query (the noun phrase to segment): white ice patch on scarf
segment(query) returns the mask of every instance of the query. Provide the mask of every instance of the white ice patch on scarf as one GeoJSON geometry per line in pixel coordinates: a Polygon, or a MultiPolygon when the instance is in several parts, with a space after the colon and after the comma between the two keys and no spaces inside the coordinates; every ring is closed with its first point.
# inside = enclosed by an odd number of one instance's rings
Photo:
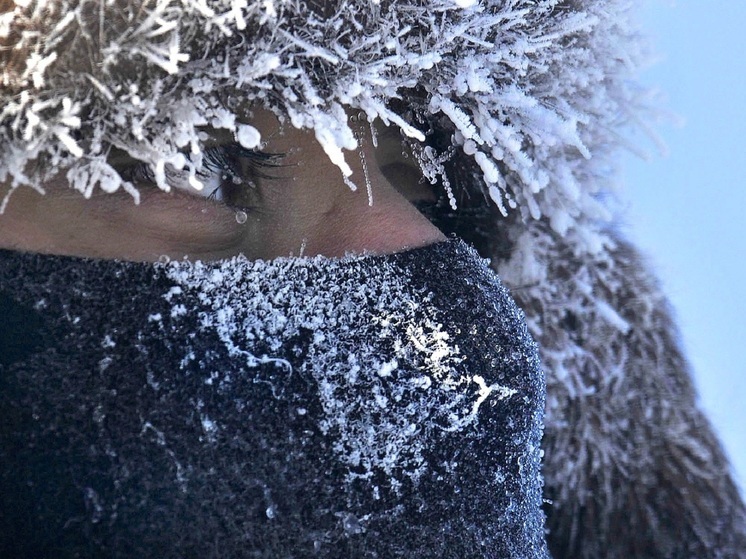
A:
{"type": "Polygon", "coordinates": [[[379,258],[373,267],[366,257],[348,257],[339,261],[318,257],[311,259],[278,259],[268,263],[237,258],[219,263],[170,263],[166,268],[168,276],[182,287],[171,290],[167,296],[172,305],[179,306],[182,294],[196,296],[207,309],[200,316],[202,328],[216,332],[230,353],[251,368],[273,361],[283,365],[271,389],[276,398],[284,397],[283,380],[299,373],[314,380],[323,412],[319,420],[319,429],[335,441],[333,447],[339,460],[349,467],[348,479],[369,478],[382,471],[396,488],[405,476],[415,481],[426,471],[424,452],[428,441],[440,431],[449,433],[469,428],[477,421],[480,404],[489,398],[505,399],[516,391],[497,385],[488,386],[482,376],[470,373],[453,335],[443,325],[428,293],[420,293],[412,287],[407,270],[379,258]],[[294,341],[304,334],[309,338],[307,354],[296,371],[286,358],[294,341]]]}

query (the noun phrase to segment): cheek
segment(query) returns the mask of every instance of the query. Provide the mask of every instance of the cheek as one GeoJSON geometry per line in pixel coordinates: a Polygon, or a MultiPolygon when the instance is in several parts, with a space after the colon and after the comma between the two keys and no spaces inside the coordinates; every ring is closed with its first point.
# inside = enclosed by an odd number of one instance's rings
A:
{"type": "Polygon", "coordinates": [[[230,253],[240,244],[244,231],[235,210],[220,203],[179,192],[167,193],[158,191],[145,193],[139,205],[103,198],[103,206],[95,206],[89,215],[97,220],[109,220],[114,224],[111,242],[116,243],[124,250],[136,250],[149,253],[159,250],[175,259],[187,255],[195,259],[201,255],[207,259],[212,251],[218,255],[230,253]],[[120,241],[115,237],[120,234],[120,241]]]}
{"type": "Polygon", "coordinates": [[[114,194],[96,193],[88,200],[65,184],[51,183],[45,185],[47,192],[44,196],[26,187],[17,190],[12,196],[5,213],[0,216],[0,246],[30,252],[50,253],[89,257],[150,261],[158,259],[162,255],[180,259],[188,255],[192,258],[212,259],[233,255],[242,238],[243,229],[236,219],[234,210],[214,202],[177,192],[168,193],[141,188],[141,202],[137,205],[130,195],[123,192],[114,194]]]}

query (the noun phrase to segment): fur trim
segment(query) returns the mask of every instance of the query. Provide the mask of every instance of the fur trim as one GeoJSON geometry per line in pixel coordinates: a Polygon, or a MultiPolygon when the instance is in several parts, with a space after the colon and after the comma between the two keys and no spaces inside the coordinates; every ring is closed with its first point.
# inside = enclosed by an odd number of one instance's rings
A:
{"type": "MultiPolygon", "coordinates": [[[[421,149],[420,163],[427,177],[446,177],[442,161],[460,152],[460,159],[469,160],[484,180],[483,194],[505,213],[516,207],[524,219],[547,216],[556,232],[565,233],[580,220],[608,219],[611,215],[597,197],[610,186],[610,154],[619,144],[620,128],[635,118],[638,91],[628,77],[643,55],[628,20],[629,0],[430,0],[423,2],[340,0],[323,3],[323,9],[299,0],[118,0],[106,3],[90,0],[20,1],[0,18],[0,39],[6,46],[0,103],[0,179],[40,189],[43,180],[65,168],[70,185],[88,197],[93,189],[137,191],[108,164],[112,148],[151,165],[161,188],[169,189],[163,170],[168,165],[187,170],[197,185],[207,126],[229,130],[242,145],[254,149],[262,139],[251,125],[250,106],[260,104],[287,116],[290,125],[314,130],[317,139],[346,176],[350,173],[342,152],[357,147],[343,105],[399,127],[406,137],[422,143],[433,130],[449,132],[449,143],[440,150],[421,149]]],[[[453,205],[458,197],[444,179],[453,205]]]]}
{"type": "Polygon", "coordinates": [[[539,344],[547,374],[548,399],[544,446],[549,545],[555,559],[697,558],[702,559],[741,557],[746,556],[746,510],[717,437],[697,404],[697,397],[668,303],[636,250],[616,234],[608,233],[606,251],[599,255],[578,257],[575,246],[558,236],[546,223],[536,223],[524,229],[509,259],[497,265],[528,319],[531,332],[539,344]],[[516,270],[529,270],[524,262],[539,258],[545,261],[545,277],[516,276],[516,270]]]}

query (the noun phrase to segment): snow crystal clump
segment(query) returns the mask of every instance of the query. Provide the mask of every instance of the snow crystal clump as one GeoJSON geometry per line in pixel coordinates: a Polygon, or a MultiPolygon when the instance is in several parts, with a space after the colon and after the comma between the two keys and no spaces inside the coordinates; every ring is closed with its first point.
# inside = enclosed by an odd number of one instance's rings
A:
{"type": "MultiPolygon", "coordinates": [[[[469,372],[453,334],[441,324],[439,313],[426,293],[413,292],[408,271],[382,260],[371,266],[366,257],[294,259],[278,259],[272,262],[250,261],[241,257],[214,264],[180,262],[165,265],[166,274],[181,287],[168,292],[170,304],[177,304],[180,296],[196,296],[205,309],[200,315],[201,327],[216,332],[230,354],[244,361],[248,369],[274,361],[283,373],[273,380],[272,392],[277,399],[285,396],[283,385],[294,375],[313,379],[322,411],[317,427],[334,440],[333,449],[340,461],[349,467],[349,481],[384,473],[396,488],[406,478],[416,481],[423,472],[425,460],[423,452],[434,432],[458,432],[475,423],[480,406],[490,397],[496,401],[515,395],[515,391],[498,385],[487,385],[483,377],[469,372]],[[293,365],[289,351],[303,339],[308,343],[304,358],[293,365]]],[[[208,438],[218,428],[204,418],[203,427],[208,438]]]]}

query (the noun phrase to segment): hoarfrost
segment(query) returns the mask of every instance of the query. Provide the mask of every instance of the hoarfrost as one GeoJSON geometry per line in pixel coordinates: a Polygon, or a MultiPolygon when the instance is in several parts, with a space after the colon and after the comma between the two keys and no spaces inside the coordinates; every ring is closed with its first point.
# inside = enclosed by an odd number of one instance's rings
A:
{"type": "MultiPolygon", "coordinates": [[[[241,145],[247,149],[253,149],[260,145],[261,136],[258,130],[252,126],[248,125],[238,125],[236,128],[236,138],[241,145]]],[[[228,126],[223,126],[227,128],[228,126]]]]}
{"type": "Polygon", "coordinates": [[[209,442],[215,442],[217,433],[219,429],[217,424],[211,419],[206,415],[202,415],[201,420],[202,427],[206,437],[209,442]]]}
{"type": "MultiPolygon", "coordinates": [[[[344,108],[363,111],[368,119],[399,127],[422,154],[417,159],[427,180],[441,182],[453,207],[458,199],[444,164],[457,156],[483,176],[485,192],[504,215],[515,209],[525,221],[548,217],[559,233],[598,228],[598,221],[611,218],[603,194],[613,191],[613,152],[624,142],[625,128],[645,126],[646,99],[630,76],[648,56],[629,17],[635,2],[582,0],[558,6],[557,0],[517,1],[430,0],[420,3],[343,0],[333,13],[311,18],[305,3],[248,2],[244,0],[133,1],[123,10],[119,3],[102,3],[99,15],[104,22],[126,16],[129,28],[114,25],[90,28],[83,0],[64,0],[58,10],[39,10],[35,2],[18,2],[0,20],[0,37],[22,44],[27,57],[3,66],[0,75],[0,180],[10,177],[12,186],[29,185],[39,190],[54,172],[67,169],[71,186],[88,197],[97,185],[109,193],[123,187],[136,197],[137,191],[108,166],[107,155],[113,147],[153,167],[159,188],[171,188],[163,169],[186,153],[203,153],[206,124],[230,131],[241,145],[253,149],[261,139],[251,124],[251,107],[263,106],[287,117],[288,126],[310,129],[351,188],[359,182],[346,161],[345,151],[358,149],[344,108]],[[452,146],[424,149],[425,137],[435,130],[450,132],[452,146]],[[92,57],[84,72],[79,65],[81,56],[92,57]],[[53,165],[26,165],[41,158],[53,165]]],[[[193,183],[202,163],[196,161],[188,174],[193,183]]]]}
{"type": "MultiPolygon", "coordinates": [[[[216,332],[230,353],[243,358],[248,374],[261,363],[276,362],[280,367],[275,375],[258,377],[253,381],[270,385],[274,398],[285,398],[285,386],[294,375],[313,379],[322,413],[317,428],[332,439],[334,453],[348,468],[347,480],[368,479],[381,472],[398,488],[406,478],[417,480],[424,472],[426,440],[437,431],[458,432],[476,422],[479,409],[488,398],[497,401],[514,395],[508,388],[487,384],[483,377],[469,372],[453,334],[447,330],[429,296],[411,291],[409,273],[387,262],[367,265],[367,257],[348,257],[338,260],[317,258],[278,259],[270,262],[250,261],[240,257],[218,263],[174,262],[164,265],[167,275],[180,286],[165,295],[172,306],[181,304],[180,297],[197,297],[206,309],[198,316],[202,327],[216,332]],[[289,340],[306,339],[305,357],[297,370],[278,356],[289,340]],[[352,339],[344,332],[356,332],[352,339]]],[[[217,429],[206,416],[202,418],[203,428],[208,437],[215,436],[217,429]]],[[[299,415],[306,415],[306,408],[296,408],[299,415]]]]}

